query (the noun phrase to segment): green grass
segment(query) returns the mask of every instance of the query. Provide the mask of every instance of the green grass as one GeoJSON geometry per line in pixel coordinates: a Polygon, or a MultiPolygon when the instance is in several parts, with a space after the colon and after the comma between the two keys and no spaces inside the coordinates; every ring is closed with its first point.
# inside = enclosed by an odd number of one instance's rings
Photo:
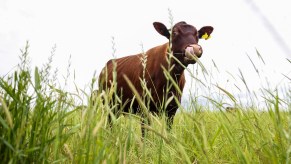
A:
{"type": "MultiPolygon", "coordinates": [[[[30,70],[27,45],[20,57],[20,63],[16,71],[0,78],[0,158],[2,163],[290,163],[291,141],[291,115],[290,86],[285,88],[283,97],[279,97],[277,92],[267,90],[262,94],[265,99],[266,109],[260,110],[254,106],[246,107],[238,103],[236,110],[226,113],[223,107],[223,101],[207,96],[208,101],[213,106],[201,106],[193,96],[191,100],[191,105],[185,109],[181,107],[175,118],[172,130],[167,132],[165,117],[149,115],[152,122],[151,126],[146,126],[147,132],[145,138],[141,139],[140,123],[141,117],[129,114],[113,119],[112,129],[107,125],[107,119],[114,107],[110,103],[112,92],[95,95],[93,99],[88,95],[83,96],[85,92],[76,87],[77,94],[73,94],[57,86],[56,71],[51,70],[51,65],[54,49],[50,58],[43,68],[30,70]],[[283,110],[282,104],[288,107],[283,110]]],[[[219,95],[225,95],[232,101],[237,102],[233,95],[228,91],[216,85],[220,91],[219,95]]],[[[94,78],[91,85],[91,90],[96,82],[94,78]]]]}

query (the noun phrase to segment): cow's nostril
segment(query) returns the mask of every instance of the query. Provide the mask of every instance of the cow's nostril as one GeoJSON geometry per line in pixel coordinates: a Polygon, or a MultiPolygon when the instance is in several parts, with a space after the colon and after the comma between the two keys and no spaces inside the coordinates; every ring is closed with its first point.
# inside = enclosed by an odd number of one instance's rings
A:
{"type": "Polygon", "coordinates": [[[193,50],[196,55],[200,55],[202,52],[202,47],[199,45],[193,45],[192,48],[193,46],[193,50]]]}

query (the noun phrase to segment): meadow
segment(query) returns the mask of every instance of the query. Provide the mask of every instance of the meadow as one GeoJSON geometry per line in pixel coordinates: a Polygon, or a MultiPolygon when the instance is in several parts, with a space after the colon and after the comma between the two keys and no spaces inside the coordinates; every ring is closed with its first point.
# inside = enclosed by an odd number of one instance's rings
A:
{"type": "MultiPolygon", "coordinates": [[[[90,92],[88,93],[76,86],[74,92],[65,89],[58,85],[57,71],[53,71],[51,66],[52,58],[40,68],[30,68],[28,50],[28,44],[21,52],[19,64],[15,70],[0,78],[0,155],[1,163],[290,163],[291,143],[291,87],[287,85],[281,91],[262,88],[261,96],[264,100],[264,109],[259,109],[251,96],[250,100],[251,104],[243,104],[230,92],[217,85],[219,91],[218,95],[222,95],[236,104],[234,110],[226,111],[223,99],[218,99],[205,95],[207,103],[200,104],[195,94],[190,96],[187,106],[181,106],[175,117],[173,127],[168,131],[164,114],[158,116],[148,113],[152,124],[149,126],[145,125],[147,132],[144,138],[141,138],[140,123],[142,119],[139,115],[125,114],[118,118],[113,117],[113,125],[109,128],[108,121],[108,115],[112,115],[112,109],[117,108],[111,100],[115,94],[113,90],[96,95],[92,97],[91,95],[97,82],[94,76],[90,85],[90,92]]],[[[64,86],[68,83],[67,79],[70,75],[69,70],[64,86]]],[[[193,78],[197,77],[192,73],[193,78]]]]}

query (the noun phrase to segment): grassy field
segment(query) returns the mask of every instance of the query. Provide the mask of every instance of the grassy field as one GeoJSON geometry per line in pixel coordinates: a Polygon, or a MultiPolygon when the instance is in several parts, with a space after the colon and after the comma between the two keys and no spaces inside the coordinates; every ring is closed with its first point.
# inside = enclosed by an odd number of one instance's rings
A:
{"type": "MultiPolygon", "coordinates": [[[[208,99],[215,107],[201,105],[192,97],[193,102],[185,109],[181,107],[175,118],[172,130],[167,132],[165,117],[149,115],[152,122],[151,126],[146,126],[147,132],[145,138],[141,139],[140,123],[141,117],[129,114],[114,119],[112,128],[108,127],[107,117],[113,107],[108,103],[112,93],[104,93],[95,97],[93,101],[83,90],[77,89],[75,94],[56,86],[57,77],[51,67],[52,58],[41,68],[30,69],[28,58],[28,45],[22,52],[20,64],[14,72],[0,78],[0,155],[1,163],[290,163],[291,144],[291,88],[286,88],[282,97],[276,92],[265,90],[265,110],[260,110],[253,106],[246,107],[238,103],[235,109],[227,113],[220,100],[208,99]],[[102,103],[102,99],[109,100],[102,103]]],[[[220,88],[221,94],[227,95],[231,99],[235,98],[229,92],[220,88]]],[[[91,88],[96,83],[93,78],[91,88]]]]}

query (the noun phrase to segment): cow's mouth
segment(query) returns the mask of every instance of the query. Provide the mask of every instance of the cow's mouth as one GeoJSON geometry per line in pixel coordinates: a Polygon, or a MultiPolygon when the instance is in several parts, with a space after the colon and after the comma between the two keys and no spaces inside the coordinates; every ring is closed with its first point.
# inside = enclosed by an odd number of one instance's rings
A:
{"type": "Polygon", "coordinates": [[[185,48],[185,52],[184,59],[186,63],[192,64],[196,63],[197,59],[201,57],[203,52],[201,46],[197,44],[193,44],[191,45],[190,45],[185,48]]]}

